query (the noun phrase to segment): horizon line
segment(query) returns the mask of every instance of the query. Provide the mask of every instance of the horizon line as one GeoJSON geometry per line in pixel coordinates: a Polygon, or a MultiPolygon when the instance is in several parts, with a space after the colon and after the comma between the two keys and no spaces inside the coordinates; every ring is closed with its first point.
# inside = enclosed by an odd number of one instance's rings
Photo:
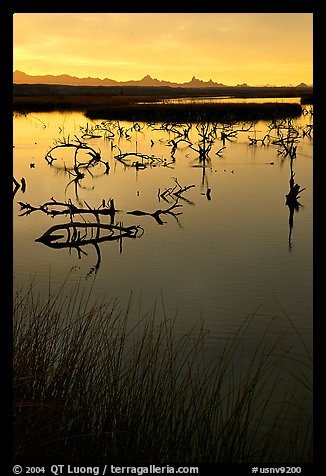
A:
{"type": "MultiPolygon", "coordinates": [[[[87,81],[88,80],[98,81],[102,82],[107,81],[112,81],[119,85],[123,85],[123,83],[140,82],[147,78],[150,80],[162,83],[169,83],[172,85],[180,85],[180,86],[189,84],[192,82],[202,83],[204,87],[204,85],[214,84],[218,87],[236,87],[240,86],[245,87],[297,87],[301,85],[308,87],[313,87],[313,84],[308,84],[301,82],[296,85],[291,84],[278,86],[269,84],[259,85],[250,85],[245,82],[240,84],[232,85],[217,82],[211,79],[207,81],[202,80],[193,75],[190,81],[183,82],[179,82],[162,79],[154,78],[151,75],[147,74],[140,79],[131,79],[123,81],[119,81],[108,77],[102,78],[94,77],[90,76],[86,77],[81,77],[73,75],[67,73],[53,74],[39,74],[33,75],[17,69],[13,71],[13,74],[17,73],[21,73],[32,78],[43,78],[47,77],[58,78],[64,76],[74,79],[87,81]]],[[[155,87],[155,84],[150,86],[155,87]]]]}

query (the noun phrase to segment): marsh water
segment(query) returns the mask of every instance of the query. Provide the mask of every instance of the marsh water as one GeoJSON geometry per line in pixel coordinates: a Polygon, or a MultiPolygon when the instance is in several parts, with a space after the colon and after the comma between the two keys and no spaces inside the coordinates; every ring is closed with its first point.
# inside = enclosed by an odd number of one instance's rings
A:
{"type": "Polygon", "coordinates": [[[299,104],[302,98],[298,97],[275,97],[271,98],[257,97],[251,98],[253,97],[246,98],[242,97],[224,96],[214,96],[208,97],[193,97],[171,98],[163,99],[161,102],[165,104],[173,104],[210,103],[248,103],[253,103],[260,104],[268,102],[279,103],[295,103],[299,104]]]}
{"type": "MultiPolygon", "coordinates": [[[[249,124],[237,124],[230,129],[233,133],[222,143],[221,136],[222,124],[215,132],[213,145],[204,162],[186,140],[178,142],[176,149],[171,149],[186,125],[172,125],[164,129],[162,124],[136,124],[123,122],[111,124],[112,137],[107,139],[107,132],[97,131],[98,137],[84,140],[110,165],[108,173],[102,163],[85,171],[83,179],[76,182],[74,173],[63,170],[72,165],[74,148],[59,147],[52,154],[55,158],[51,165],[45,160],[46,153],[59,141],[74,141],[96,125],[80,113],[63,113],[55,112],[14,116],[14,175],[16,179],[26,178],[26,190],[19,189],[14,197],[14,279],[16,283],[28,283],[32,278],[40,289],[47,288],[50,274],[53,287],[70,272],[88,286],[95,277],[95,291],[123,300],[132,292],[141,297],[145,307],[162,295],[168,311],[180,313],[180,321],[194,322],[201,314],[211,328],[220,334],[237,327],[242,318],[257,308],[265,315],[273,315],[280,310],[278,302],[294,320],[303,333],[311,332],[312,284],[312,135],[298,138],[296,159],[292,162],[296,182],[304,189],[299,201],[302,206],[294,212],[293,227],[289,225],[290,210],[286,203],[286,195],[289,191],[290,168],[289,157],[282,156],[279,145],[257,143],[252,145],[249,138],[263,138],[268,131],[268,123],[258,122],[248,130],[249,124]],[[141,225],[137,238],[101,243],[99,254],[92,245],[81,247],[81,253],[72,248],[55,249],[35,241],[52,225],[70,221],[63,215],[52,216],[37,210],[23,216],[18,201],[38,207],[52,199],[58,202],[70,201],[80,208],[97,208],[113,199],[116,212],[114,220],[126,226],[141,225]],[[160,215],[162,224],[149,215],[129,214],[136,210],[152,213],[158,210],[166,210],[175,205],[170,211],[160,215]],[[120,162],[114,156],[133,152],[158,159],[151,161],[145,157],[128,155],[120,162]],[[188,188],[179,195],[173,195],[183,188],[188,188]]],[[[313,120],[307,113],[292,123],[300,131],[313,120]]],[[[196,125],[192,123],[188,135],[195,148],[199,138],[196,125]]],[[[105,216],[100,220],[109,223],[111,218],[105,216]]],[[[86,149],[83,157],[91,157],[86,149]]]]}
{"type": "Polygon", "coordinates": [[[79,112],[32,113],[14,116],[14,177],[21,186],[14,192],[14,290],[33,285],[40,297],[56,291],[67,278],[68,288],[78,282],[82,294],[91,291],[93,301],[116,299],[125,310],[131,297],[138,315],[157,307],[170,317],[176,316],[175,331],[181,334],[203,322],[208,331],[207,346],[212,350],[235,333],[250,314],[256,313],[247,337],[246,350],[253,349],[270,323],[269,334],[276,339],[286,336],[286,345],[292,348],[302,341],[310,350],[312,345],[312,181],[313,159],[312,110],[308,108],[300,118],[273,124],[267,122],[224,124],[199,124],[137,123],[121,121],[92,121],[79,112]],[[278,140],[294,131],[296,155],[292,161],[278,140]],[[291,177],[302,191],[296,207],[290,207],[286,202],[291,177]],[[81,226],[69,228],[71,222],[78,222],[81,226]],[[82,227],[87,222],[94,227],[82,227]]]}

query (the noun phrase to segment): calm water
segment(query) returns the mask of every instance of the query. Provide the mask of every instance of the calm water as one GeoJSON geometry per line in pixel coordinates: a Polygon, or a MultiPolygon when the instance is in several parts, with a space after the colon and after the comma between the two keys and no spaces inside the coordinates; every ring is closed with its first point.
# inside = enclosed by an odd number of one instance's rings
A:
{"type": "MultiPolygon", "coordinates": [[[[271,141],[250,146],[250,138],[263,138],[268,130],[267,122],[259,122],[247,130],[250,124],[238,124],[223,132],[239,131],[224,141],[225,149],[216,154],[224,146],[221,138],[222,124],[207,127],[213,141],[209,155],[202,161],[197,150],[200,137],[194,123],[188,131],[189,142],[179,141],[175,150],[172,145],[181,137],[186,125],[176,125],[168,130],[160,124],[138,124],[125,122],[105,124],[113,133],[97,131],[98,138],[84,139],[110,166],[108,174],[102,163],[83,171],[85,176],[77,182],[73,169],[68,173],[64,168],[72,167],[75,147],[57,148],[51,154],[56,160],[50,165],[44,158],[57,140],[72,142],[101,121],[94,123],[80,113],[64,113],[55,112],[14,116],[14,176],[19,182],[23,176],[26,181],[26,190],[19,189],[14,196],[14,287],[28,286],[32,279],[38,291],[47,295],[50,280],[52,290],[58,289],[68,274],[71,283],[79,280],[84,291],[92,286],[95,299],[117,297],[124,307],[132,291],[134,301],[145,312],[163,299],[166,313],[171,316],[178,314],[176,328],[181,333],[203,319],[210,332],[207,344],[213,348],[217,341],[234,333],[248,315],[258,309],[254,327],[250,335],[253,342],[271,319],[276,321],[270,333],[277,335],[290,326],[282,310],[287,313],[310,347],[312,332],[312,191],[313,145],[312,134],[303,136],[308,124],[312,124],[312,116],[308,113],[292,123],[298,131],[297,156],[293,162],[296,182],[304,189],[299,200],[302,206],[294,214],[290,238],[289,216],[290,212],[284,197],[289,192],[290,160],[277,152],[283,148],[270,142],[276,138],[276,130],[270,131],[271,141]],[[136,238],[126,237],[120,240],[57,249],[36,241],[53,225],[69,223],[69,217],[62,214],[52,217],[38,209],[22,217],[19,201],[38,207],[52,199],[58,202],[69,202],[81,208],[99,208],[103,201],[107,204],[112,198],[117,211],[113,221],[125,227],[139,226],[136,238]],[[123,164],[115,155],[136,152],[144,156],[125,156],[123,164]],[[189,186],[178,198],[172,193],[189,186]],[[147,215],[158,210],[166,211],[156,216],[147,215]],[[152,162],[143,155],[153,156],[152,162]],[[138,210],[143,213],[129,214],[138,210]]],[[[96,222],[95,216],[76,214],[75,221],[96,222]]],[[[79,151],[79,160],[87,163],[91,156],[79,151]]],[[[110,223],[110,216],[101,216],[101,223],[110,223]]]]}
{"type": "Polygon", "coordinates": [[[238,98],[230,96],[213,96],[211,97],[198,97],[172,98],[164,99],[160,102],[167,104],[175,104],[182,103],[180,104],[195,103],[258,103],[274,102],[281,103],[283,102],[288,103],[301,103],[301,97],[283,98],[282,97],[276,98],[266,98],[262,97],[250,98],[238,98]]]}
{"type": "MultiPolygon", "coordinates": [[[[281,406],[287,391],[297,399],[306,415],[311,415],[311,394],[290,375],[307,375],[305,347],[312,351],[312,181],[313,159],[312,116],[309,112],[291,123],[297,132],[297,153],[292,165],[294,183],[305,189],[300,195],[298,210],[290,210],[286,203],[286,195],[290,190],[291,166],[289,155],[284,156],[284,146],[272,143],[288,133],[288,122],[278,129],[270,129],[268,123],[237,124],[229,128],[220,124],[187,125],[139,124],[124,122],[92,122],[80,113],[40,113],[14,117],[14,177],[19,183],[25,178],[26,189],[19,188],[14,195],[14,290],[29,287],[32,281],[39,297],[58,290],[68,276],[64,291],[68,297],[76,282],[80,283],[80,293],[86,295],[92,288],[91,301],[117,298],[122,309],[127,309],[131,294],[134,312],[130,314],[132,320],[154,308],[172,318],[176,315],[175,332],[181,335],[204,322],[204,328],[209,330],[206,341],[208,357],[216,356],[217,348],[237,331],[251,313],[257,313],[244,339],[240,363],[254,352],[267,327],[272,343],[282,338],[278,352],[287,351],[287,359],[281,363],[285,370],[273,392],[281,406]],[[69,214],[61,213],[70,205],[85,210],[107,208],[113,203],[116,210],[115,215],[99,215],[99,222],[107,226],[98,235],[98,227],[71,229],[69,214]],[[109,223],[116,227],[111,233],[119,236],[123,229],[126,236],[116,240],[107,240],[109,223]],[[207,134],[205,144],[210,150],[208,155],[199,155],[202,132],[207,134]],[[89,164],[92,156],[98,151],[102,161],[83,169],[79,163],[89,164]],[[52,241],[35,241],[54,227],[52,241]],[[92,149],[83,147],[77,152],[78,168],[74,167],[74,155],[81,140],[92,149]],[[82,136],[87,130],[99,137],[82,136]],[[50,216],[51,209],[59,213],[50,216]],[[224,141],[222,133],[229,134],[224,141]]],[[[93,213],[75,213],[73,220],[82,223],[98,223],[93,213]]],[[[279,408],[279,404],[267,408],[266,413],[273,419],[279,408]]],[[[299,416],[293,407],[295,422],[299,416]]],[[[304,436],[307,423],[302,423],[304,436]]]]}

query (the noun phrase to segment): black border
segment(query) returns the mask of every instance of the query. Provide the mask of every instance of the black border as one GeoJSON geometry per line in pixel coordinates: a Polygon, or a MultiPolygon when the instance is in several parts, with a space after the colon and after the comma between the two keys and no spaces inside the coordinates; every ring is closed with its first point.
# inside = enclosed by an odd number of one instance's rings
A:
{"type": "MultiPolygon", "coordinates": [[[[226,3],[205,4],[201,3],[182,5],[166,1],[160,4],[141,2],[125,3],[93,2],[90,8],[85,8],[88,4],[77,2],[62,2],[58,1],[46,4],[33,1],[12,1],[10,5],[0,2],[0,30],[2,50],[1,87],[1,126],[3,142],[2,153],[0,157],[5,173],[1,172],[0,188],[2,203],[4,203],[1,236],[1,248],[4,264],[0,288],[2,292],[1,333],[1,364],[5,363],[2,373],[3,387],[6,391],[2,393],[3,402],[2,409],[4,409],[1,428],[2,432],[2,462],[0,462],[0,470],[2,474],[12,475],[12,309],[13,280],[12,213],[12,149],[13,145],[12,116],[12,75],[13,69],[12,46],[13,31],[12,20],[14,13],[67,12],[121,12],[122,8],[126,12],[187,12],[202,13],[204,5],[207,12],[253,13],[258,12],[282,12],[313,13],[314,19],[314,202],[314,325],[314,463],[310,465],[302,465],[302,474],[320,474],[318,468],[322,466],[324,449],[323,444],[323,433],[322,410],[324,406],[323,392],[321,386],[323,365],[322,358],[323,338],[322,327],[324,318],[322,304],[319,300],[321,296],[319,289],[324,280],[324,269],[321,264],[323,249],[321,243],[323,235],[323,198],[322,194],[324,190],[322,168],[323,163],[326,159],[322,156],[325,148],[320,145],[322,134],[322,91],[324,35],[319,35],[324,28],[321,2],[311,1],[274,2],[226,3]]],[[[199,475],[212,474],[227,475],[231,473],[244,475],[251,474],[252,464],[223,464],[207,465],[200,465],[199,475]]],[[[45,474],[51,474],[49,467],[45,474]]],[[[264,464],[260,468],[268,466],[264,464]]]]}

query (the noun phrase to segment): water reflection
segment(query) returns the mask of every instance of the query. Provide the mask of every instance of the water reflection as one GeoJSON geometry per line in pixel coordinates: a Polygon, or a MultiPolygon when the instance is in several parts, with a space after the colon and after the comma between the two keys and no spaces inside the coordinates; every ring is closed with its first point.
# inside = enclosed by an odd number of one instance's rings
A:
{"type": "MultiPolygon", "coordinates": [[[[81,182],[85,177],[86,171],[93,179],[93,174],[91,170],[96,167],[104,166],[103,174],[108,174],[110,169],[109,163],[101,159],[101,152],[96,150],[75,135],[73,140],[71,140],[69,134],[68,136],[54,141],[54,146],[49,149],[45,156],[46,162],[51,166],[57,168],[65,173],[70,177],[74,177],[66,184],[65,193],[70,185],[74,184],[75,195],[78,200],[78,188],[81,187],[81,182]],[[72,151],[72,155],[68,153],[72,151]],[[58,151],[61,155],[58,156],[58,151]]],[[[90,134],[87,126],[87,132],[83,134],[82,138],[89,137],[90,134]]]]}
{"type": "MultiPolygon", "coordinates": [[[[228,291],[234,288],[236,293],[254,300],[260,301],[281,281],[272,279],[285,266],[283,251],[288,255],[287,236],[292,247],[294,215],[301,205],[298,200],[302,187],[297,187],[297,180],[310,190],[309,168],[310,152],[309,142],[313,129],[308,113],[302,121],[243,122],[221,123],[202,120],[197,123],[130,123],[114,121],[90,122],[83,126],[83,115],[72,115],[70,123],[61,115],[56,119],[46,119],[50,126],[40,131],[40,125],[32,138],[39,145],[30,149],[28,133],[17,135],[15,154],[15,178],[25,177],[27,185],[24,200],[14,181],[22,216],[29,222],[25,225],[22,218],[15,219],[16,260],[23,273],[36,272],[37,266],[52,260],[58,272],[76,264],[78,256],[82,277],[89,271],[89,260],[101,286],[110,278],[103,263],[109,260],[111,245],[102,245],[113,241],[120,246],[120,252],[110,256],[110,270],[116,275],[113,292],[125,286],[153,287],[150,279],[153,263],[156,270],[167,267],[169,260],[176,260],[180,270],[194,267],[206,289],[196,300],[208,313],[217,306],[212,284],[217,282],[224,315],[233,313],[228,291]],[[123,237],[115,227],[139,226],[143,227],[135,235],[142,240],[130,242],[130,229],[123,237]],[[261,262],[266,269],[269,258],[271,272],[265,289],[259,276],[261,262]],[[164,241],[169,259],[162,262],[157,253],[164,241]],[[205,245],[200,256],[194,252],[205,230],[205,245]],[[31,256],[22,251],[26,243],[25,236],[33,242],[31,256]],[[85,258],[85,250],[95,250],[97,258],[85,258]],[[273,239],[267,255],[265,240],[271,241],[269,234],[272,229],[273,239]],[[68,250],[72,256],[68,258],[66,250],[50,253],[46,248],[68,250]],[[300,160],[293,159],[288,174],[288,164],[295,151],[300,160]],[[127,280],[124,271],[126,266],[133,270],[127,280]],[[58,228],[50,228],[52,218],[59,223],[58,228]],[[250,276],[245,287],[242,273],[250,276]],[[36,164],[35,170],[29,167],[30,162],[36,164]],[[53,144],[53,136],[60,139],[53,144]],[[262,260],[256,260],[262,251],[262,260]],[[284,203],[287,191],[286,208],[284,203]],[[285,247],[283,238],[286,233],[285,247]]],[[[309,192],[305,197],[306,214],[301,214],[295,243],[309,247],[309,192]]],[[[173,302],[177,307],[185,295],[185,307],[194,288],[186,272],[178,278],[182,285],[173,302]]],[[[171,295],[176,287],[169,274],[159,273],[171,295]]],[[[303,255],[295,254],[292,268],[300,268],[300,259],[307,259],[306,249],[303,255]]],[[[246,312],[239,306],[238,313],[246,312]]]]}
{"type": "MultiPolygon", "coordinates": [[[[36,241],[54,249],[73,249],[77,249],[78,259],[87,254],[82,248],[87,245],[93,245],[97,255],[97,261],[91,272],[97,272],[101,262],[101,254],[99,244],[108,241],[118,241],[120,245],[120,253],[122,253],[122,241],[126,238],[140,238],[144,232],[144,228],[139,225],[123,226],[122,222],[115,224],[115,214],[122,211],[116,209],[112,197],[107,201],[103,200],[99,207],[95,208],[90,206],[88,202],[84,201],[85,208],[77,206],[70,200],[62,202],[53,198],[36,207],[26,202],[18,202],[20,206],[20,216],[27,216],[39,211],[53,218],[59,215],[69,216],[69,222],[54,225],[45,231],[36,241]],[[100,218],[110,216],[110,223],[102,223],[100,218]],[[87,221],[86,217],[91,215],[95,218],[96,222],[87,221]],[[83,222],[74,221],[76,215],[82,218],[83,222]]],[[[140,210],[127,211],[127,215],[140,216],[149,216],[153,218],[160,225],[166,224],[161,215],[172,216],[181,228],[179,217],[183,212],[175,211],[183,206],[178,201],[183,200],[190,204],[194,203],[184,197],[184,193],[196,185],[182,186],[175,177],[175,186],[167,188],[163,191],[158,191],[158,200],[162,199],[167,202],[172,199],[173,203],[169,207],[151,212],[140,210]]]]}
{"type": "MultiPolygon", "coordinates": [[[[313,127],[311,123],[295,127],[292,119],[271,121],[261,136],[257,136],[256,123],[251,121],[224,123],[210,122],[203,120],[197,123],[177,123],[173,122],[140,124],[136,122],[127,127],[118,121],[104,121],[79,127],[80,137],[76,134],[63,136],[56,140],[46,153],[44,158],[48,165],[67,175],[69,179],[65,188],[65,194],[70,185],[74,185],[75,197],[80,204],[79,189],[87,189],[83,184],[87,174],[91,179],[109,174],[112,166],[109,161],[103,158],[101,150],[91,146],[88,141],[99,139],[111,141],[111,151],[118,150],[118,153],[113,155],[114,160],[123,165],[124,169],[134,168],[136,172],[157,167],[174,167],[177,155],[183,145],[189,151],[186,156],[192,155],[189,165],[202,169],[201,194],[206,196],[207,200],[212,200],[212,187],[208,179],[207,169],[212,170],[212,153],[215,146],[214,158],[221,158],[228,150],[228,146],[237,140],[238,136],[248,132],[254,133],[247,136],[250,146],[276,146],[277,154],[282,160],[290,158],[290,190],[285,199],[290,211],[290,232],[289,243],[291,247],[291,236],[293,225],[294,210],[299,210],[300,205],[297,199],[302,190],[294,181],[293,163],[301,137],[311,138],[313,127]],[[153,131],[160,131],[169,138],[161,137],[158,141],[170,148],[170,159],[162,154],[152,154],[139,148],[139,137],[143,148],[146,127],[153,131]],[[134,148],[130,151],[123,150],[122,139],[134,143],[134,148]]],[[[19,202],[25,216],[33,211],[40,210],[52,216],[63,214],[69,215],[71,219],[74,214],[78,213],[84,216],[88,213],[92,213],[98,221],[100,215],[109,215],[113,226],[116,210],[112,198],[106,206],[104,199],[102,206],[96,209],[91,207],[84,201],[87,209],[65,202],[59,202],[53,199],[38,207],[25,203],[19,202]]],[[[170,206],[162,209],[150,210],[138,208],[125,212],[130,215],[141,216],[151,216],[160,225],[164,224],[162,217],[169,215],[175,218],[179,225],[180,199],[192,204],[183,194],[194,185],[181,186],[175,178],[175,186],[158,191],[157,198],[169,202],[170,206]],[[171,204],[169,199],[173,199],[171,204]]],[[[14,178],[14,197],[19,189],[24,193],[26,189],[26,180],[22,178],[21,183],[14,178]]],[[[149,137],[151,149],[157,143],[157,138],[149,137]]],[[[312,110],[304,109],[304,115],[312,114],[312,110]]],[[[93,185],[86,190],[93,190],[93,185]]],[[[266,163],[274,164],[274,160],[266,163]]],[[[60,128],[63,134],[64,129],[60,128]]]]}
{"type": "MultiPolygon", "coordinates": [[[[96,295],[106,293],[124,304],[131,289],[135,295],[142,293],[144,311],[148,310],[161,291],[167,304],[164,315],[171,316],[178,311],[178,333],[196,323],[201,314],[209,330],[208,350],[215,349],[220,339],[228,338],[237,329],[247,313],[257,306],[263,306],[249,340],[244,342],[244,355],[259,339],[259,333],[267,319],[272,318],[282,335],[283,328],[270,296],[275,294],[290,315],[306,342],[310,342],[311,322],[311,247],[309,201],[311,194],[311,157],[309,140],[313,128],[293,122],[219,124],[203,121],[197,124],[180,123],[140,124],[109,122],[81,125],[82,115],[74,115],[72,120],[77,126],[65,124],[64,138],[52,147],[48,146],[57,133],[56,120],[40,134],[39,125],[37,140],[43,147],[30,149],[22,134],[17,135],[15,154],[15,177],[20,185],[20,177],[25,177],[27,186],[24,196],[20,186],[15,196],[15,278],[18,284],[30,273],[38,276],[40,293],[47,293],[46,270],[49,264],[58,283],[66,271],[80,265],[72,277],[85,281],[89,276],[96,277],[96,295]],[[288,253],[287,235],[289,231],[289,248],[294,241],[292,234],[295,219],[299,222],[292,253],[288,253]],[[294,218],[295,212],[302,207],[298,200],[303,189],[297,182],[306,188],[304,195],[305,210],[294,218]],[[29,163],[36,163],[36,169],[30,168],[29,163]]],[[[294,365],[295,354],[288,361],[294,365]]],[[[90,278],[85,289],[93,284],[90,278]]]]}
{"type": "Polygon", "coordinates": [[[290,188],[289,192],[286,196],[286,204],[289,209],[289,234],[288,238],[289,250],[292,246],[292,232],[294,224],[294,213],[299,211],[300,207],[304,207],[300,202],[299,204],[298,198],[300,198],[300,193],[306,189],[304,188],[300,188],[300,185],[296,183],[294,179],[295,175],[293,168],[293,161],[296,156],[296,147],[292,152],[290,156],[290,178],[289,182],[290,188]]]}
{"type": "Polygon", "coordinates": [[[116,145],[113,145],[113,148],[117,147],[120,153],[113,157],[126,167],[135,167],[136,171],[145,169],[148,167],[156,167],[157,165],[161,165],[166,166],[167,164],[166,160],[159,157],[156,157],[153,155],[144,154],[137,151],[129,152],[122,152],[120,148],[116,145]],[[136,157],[136,160],[130,160],[131,157],[136,157]]]}
{"type": "Polygon", "coordinates": [[[64,202],[57,201],[52,197],[50,200],[36,207],[26,202],[18,202],[22,213],[18,216],[24,216],[29,215],[33,212],[40,211],[53,218],[58,215],[70,216],[71,221],[76,214],[84,216],[87,214],[93,214],[99,223],[99,215],[110,216],[112,225],[114,222],[114,218],[117,211],[114,204],[114,200],[111,198],[106,202],[103,198],[102,202],[98,208],[92,208],[85,200],[84,203],[88,209],[78,207],[73,204],[71,200],[64,202]]]}
{"type": "MultiPolygon", "coordinates": [[[[264,103],[272,101],[275,102],[280,103],[284,102],[299,103],[301,102],[301,97],[272,97],[255,97],[251,98],[228,96],[214,96],[200,97],[192,96],[194,97],[170,98],[166,98],[160,101],[157,101],[157,104],[190,104],[213,103],[246,103],[250,102],[257,103],[264,103]]],[[[139,104],[149,104],[149,102],[139,102],[139,104]]]]}
{"type": "Polygon", "coordinates": [[[159,209],[154,212],[148,212],[140,210],[135,210],[127,212],[127,214],[138,216],[149,216],[153,217],[156,222],[160,225],[167,223],[162,220],[161,215],[169,215],[173,217],[177,222],[180,227],[181,225],[178,219],[178,216],[182,214],[181,212],[175,212],[175,208],[176,209],[182,206],[178,204],[178,199],[176,199],[174,203],[169,207],[165,209],[159,209]]]}
{"type": "Polygon", "coordinates": [[[37,207],[33,206],[29,203],[19,202],[22,213],[19,216],[27,216],[36,211],[40,211],[53,218],[59,215],[69,216],[70,221],[52,226],[43,233],[41,237],[34,240],[54,249],[61,249],[68,248],[70,253],[73,248],[77,251],[79,260],[83,254],[88,255],[81,249],[87,245],[93,245],[96,251],[97,257],[97,261],[92,271],[96,273],[100,266],[101,258],[99,243],[110,241],[118,241],[120,245],[120,254],[122,251],[122,240],[126,238],[140,238],[143,234],[144,230],[140,225],[134,225],[126,227],[121,223],[114,224],[114,219],[117,212],[112,198],[106,203],[104,199],[98,208],[91,208],[88,203],[84,201],[87,209],[81,208],[73,204],[71,200],[64,202],[57,201],[52,197],[50,200],[37,207]],[[110,223],[101,223],[100,216],[110,216],[110,223]],[[87,222],[85,217],[90,214],[95,217],[96,222],[87,222]],[[78,215],[85,221],[81,222],[74,221],[75,215],[78,215]]]}
{"type": "Polygon", "coordinates": [[[118,241],[120,245],[120,254],[122,251],[122,240],[126,238],[138,238],[142,236],[144,230],[138,225],[125,227],[121,224],[116,225],[99,223],[85,222],[71,222],[54,225],[51,227],[40,237],[35,240],[51,248],[58,249],[68,248],[70,253],[72,248],[76,250],[79,260],[83,254],[88,255],[82,248],[87,245],[93,245],[96,251],[97,257],[97,263],[91,268],[91,272],[97,272],[100,266],[101,260],[101,255],[99,243],[110,241],[118,241]]]}
{"type": "Polygon", "coordinates": [[[299,210],[303,205],[299,203],[298,198],[300,198],[300,193],[306,189],[304,188],[300,188],[300,185],[296,183],[294,179],[295,175],[293,168],[293,163],[297,156],[297,149],[301,137],[311,137],[312,125],[308,124],[300,132],[299,128],[295,128],[291,119],[285,120],[287,121],[273,122],[270,126],[270,132],[275,128],[277,137],[271,142],[276,145],[281,147],[277,150],[278,155],[282,157],[282,160],[289,158],[290,176],[289,184],[290,189],[287,195],[286,193],[286,204],[289,209],[289,231],[288,240],[289,250],[291,250],[292,244],[292,234],[294,223],[294,213],[299,211],[299,210]]]}

